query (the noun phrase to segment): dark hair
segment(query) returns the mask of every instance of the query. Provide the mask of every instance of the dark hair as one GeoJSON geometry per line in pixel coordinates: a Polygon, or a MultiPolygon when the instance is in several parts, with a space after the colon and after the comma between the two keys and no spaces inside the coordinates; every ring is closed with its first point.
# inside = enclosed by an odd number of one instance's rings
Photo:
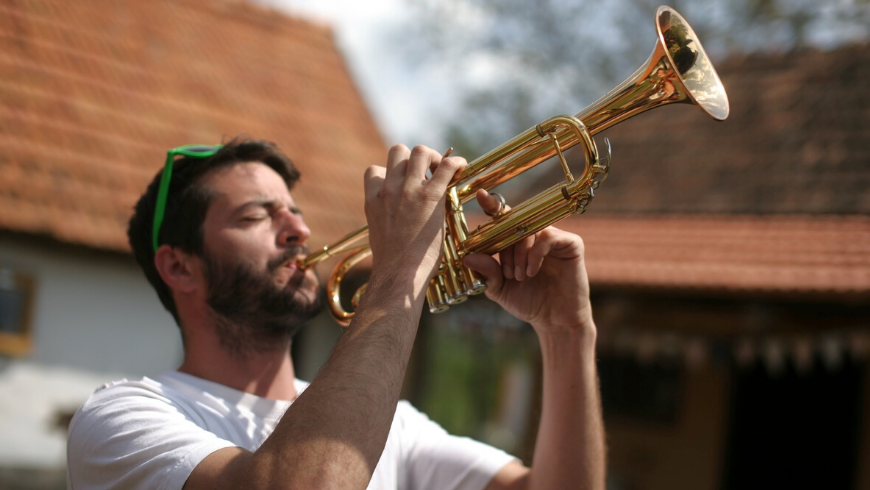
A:
{"type": "MultiPolygon", "coordinates": [[[[159,235],[158,243],[167,244],[198,256],[203,254],[203,222],[214,192],[202,183],[204,177],[215,170],[245,162],[260,162],[275,170],[283,179],[290,190],[301,176],[289,158],[282,153],[273,142],[254,140],[245,136],[237,136],[228,142],[213,156],[206,158],[184,157],[175,161],[166,204],[165,216],[159,235]]],[[[180,321],[171,291],[158,274],[154,261],[154,251],[152,245],[152,227],[159,184],[162,172],[161,168],[135,206],[128,228],[128,238],[135,257],[165,308],[171,313],[180,326],[180,321]]]]}

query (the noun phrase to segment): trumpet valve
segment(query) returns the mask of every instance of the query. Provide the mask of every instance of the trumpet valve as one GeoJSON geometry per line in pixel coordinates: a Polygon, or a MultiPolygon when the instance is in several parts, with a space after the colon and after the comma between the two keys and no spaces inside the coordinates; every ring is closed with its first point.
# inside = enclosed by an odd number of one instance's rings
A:
{"type": "Polygon", "coordinates": [[[463,265],[462,268],[463,281],[466,288],[466,295],[477,295],[485,292],[487,287],[485,282],[473,271],[463,265]]]}
{"type": "Polygon", "coordinates": [[[445,297],[446,291],[444,285],[444,278],[443,273],[440,273],[432,278],[426,293],[429,305],[430,313],[440,313],[445,311],[450,308],[445,297]]]}

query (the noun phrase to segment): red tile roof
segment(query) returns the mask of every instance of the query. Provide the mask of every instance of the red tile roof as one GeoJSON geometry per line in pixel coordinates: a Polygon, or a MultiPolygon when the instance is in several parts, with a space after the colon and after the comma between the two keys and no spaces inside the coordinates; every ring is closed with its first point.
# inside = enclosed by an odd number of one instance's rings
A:
{"type": "MultiPolygon", "coordinates": [[[[633,215],[585,215],[566,218],[554,226],[581,236],[584,240],[588,273],[593,288],[650,288],[692,291],[698,293],[769,294],[810,295],[818,297],[867,300],[870,296],[870,217],[865,216],[633,215]]],[[[467,218],[472,229],[486,220],[478,213],[470,213],[467,218]]]]}
{"type": "Polygon", "coordinates": [[[870,216],[715,216],[657,215],[653,216],[599,215],[568,218],[556,226],[582,235],[585,243],[590,281],[597,286],[648,287],[743,293],[799,293],[869,298],[870,292],[870,216]]]}
{"type": "Polygon", "coordinates": [[[127,251],[125,232],[132,205],[161,166],[168,148],[191,143],[213,143],[240,133],[274,141],[295,161],[302,173],[302,182],[293,192],[316,236],[315,245],[331,241],[364,222],[362,210],[362,173],[366,166],[383,161],[386,149],[327,28],[238,0],[110,0],[79,2],[64,0],[30,0],[0,4],[0,229],[49,236],[58,240],[106,250],[127,251]]]}

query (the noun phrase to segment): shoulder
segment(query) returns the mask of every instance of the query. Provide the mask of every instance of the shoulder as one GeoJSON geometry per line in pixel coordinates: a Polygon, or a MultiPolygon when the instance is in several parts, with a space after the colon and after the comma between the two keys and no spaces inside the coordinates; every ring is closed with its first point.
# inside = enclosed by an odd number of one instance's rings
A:
{"type": "Polygon", "coordinates": [[[79,409],[71,421],[70,430],[74,432],[77,426],[93,418],[108,415],[114,413],[121,414],[133,404],[153,404],[157,406],[170,403],[160,384],[147,378],[137,381],[132,381],[125,379],[110,382],[98,387],[79,409]]]}
{"type": "Polygon", "coordinates": [[[138,381],[121,380],[108,383],[98,388],[76,412],[69,426],[68,451],[74,458],[80,455],[98,454],[107,451],[120,451],[125,446],[145,443],[150,432],[156,433],[155,428],[165,427],[175,421],[187,419],[179,402],[173,399],[160,383],[147,378],[138,381]]]}
{"type": "Polygon", "coordinates": [[[169,481],[183,481],[192,465],[213,450],[232,445],[203,429],[193,407],[196,403],[157,380],[144,378],[138,381],[121,380],[103,385],[79,409],[71,421],[68,439],[68,463],[71,482],[83,484],[88,488],[118,487],[129,488],[148,488],[161,487],[169,481]]]}
{"type": "Polygon", "coordinates": [[[423,430],[434,431],[438,433],[442,433],[446,435],[448,433],[439,425],[433,421],[424,413],[419,410],[406,400],[400,400],[397,406],[392,428],[416,434],[423,430]]]}
{"type": "Polygon", "coordinates": [[[401,454],[403,458],[411,457],[425,447],[442,441],[450,435],[437,423],[433,421],[424,413],[419,410],[407,401],[401,400],[397,405],[387,443],[387,447],[396,454],[401,454]]]}
{"type": "Polygon", "coordinates": [[[79,425],[105,427],[104,424],[152,413],[167,413],[178,412],[183,402],[177,394],[168,389],[160,382],[147,378],[136,381],[124,379],[104,384],[93,393],[80,408],[72,419],[69,432],[73,434],[79,431],[79,425]]]}

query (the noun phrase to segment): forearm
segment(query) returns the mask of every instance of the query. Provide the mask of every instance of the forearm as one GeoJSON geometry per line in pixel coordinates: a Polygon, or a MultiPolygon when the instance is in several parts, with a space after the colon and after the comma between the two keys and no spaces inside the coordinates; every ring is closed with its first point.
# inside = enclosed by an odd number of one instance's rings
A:
{"type": "Polygon", "coordinates": [[[366,488],[385,445],[396,407],[420,316],[421,302],[392,284],[373,279],[355,318],[336,346],[330,359],[309,387],[290,408],[266,443],[256,452],[253,459],[256,466],[262,466],[280,482],[296,481],[302,484],[299,488],[320,488],[319,484],[331,488],[366,488]]]}
{"type": "Polygon", "coordinates": [[[543,398],[542,413],[531,472],[528,482],[530,489],[541,490],[560,488],[603,490],[605,483],[605,443],[597,372],[595,360],[595,329],[590,320],[588,327],[577,330],[539,333],[539,337],[543,356],[543,398]]]}

